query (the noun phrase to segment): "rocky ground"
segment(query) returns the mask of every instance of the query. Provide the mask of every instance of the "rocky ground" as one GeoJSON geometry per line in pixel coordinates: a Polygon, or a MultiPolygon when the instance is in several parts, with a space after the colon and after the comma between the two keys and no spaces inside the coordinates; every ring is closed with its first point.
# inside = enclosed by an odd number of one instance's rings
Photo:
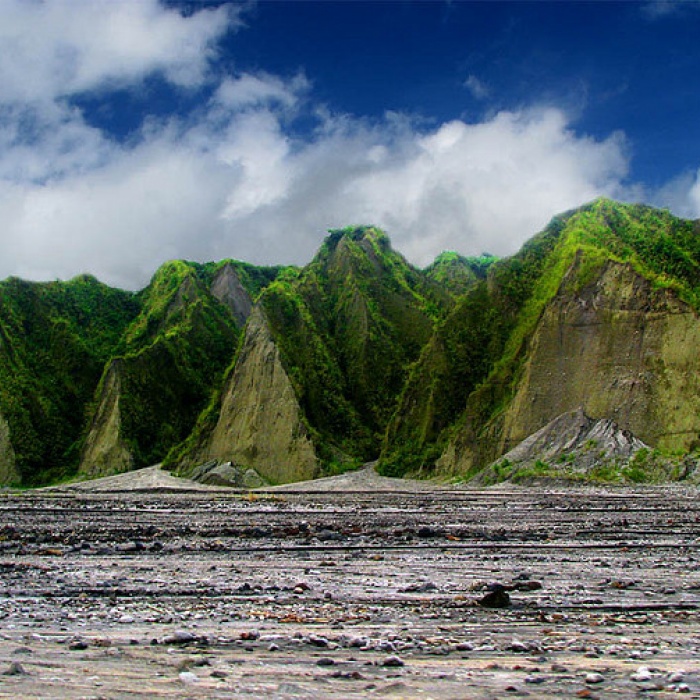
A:
{"type": "Polygon", "coordinates": [[[0,698],[510,698],[700,697],[700,551],[700,508],[696,490],[649,488],[643,490],[523,489],[454,490],[383,479],[370,470],[326,482],[251,494],[193,486],[154,469],[85,486],[0,496],[0,698]]]}

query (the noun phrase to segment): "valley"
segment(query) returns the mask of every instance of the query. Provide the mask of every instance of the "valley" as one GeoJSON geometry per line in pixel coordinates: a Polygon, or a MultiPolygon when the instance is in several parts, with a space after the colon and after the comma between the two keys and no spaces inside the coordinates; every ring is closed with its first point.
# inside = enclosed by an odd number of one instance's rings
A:
{"type": "Polygon", "coordinates": [[[312,698],[391,697],[409,698],[604,697],[700,696],[700,573],[700,509],[695,490],[676,487],[614,488],[448,488],[364,473],[255,493],[220,490],[142,471],[83,487],[5,495],[0,502],[0,580],[0,698],[55,698],[237,697],[312,698]],[[511,605],[491,608],[481,605],[495,582],[505,587],[511,605]]]}

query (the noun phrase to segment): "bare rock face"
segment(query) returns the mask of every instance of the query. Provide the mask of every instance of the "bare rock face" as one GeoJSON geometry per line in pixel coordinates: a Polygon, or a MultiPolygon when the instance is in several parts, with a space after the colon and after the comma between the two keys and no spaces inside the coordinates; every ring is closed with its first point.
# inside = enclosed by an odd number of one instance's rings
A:
{"type": "Polygon", "coordinates": [[[252,299],[242,284],[234,269],[230,264],[226,262],[217,273],[210,288],[212,295],[229,309],[239,327],[243,326],[247,320],[252,310],[252,299]]]}
{"type": "Polygon", "coordinates": [[[11,441],[9,425],[0,413],[0,485],[8,485],[19,481],[19,474],[16,469],[15,454],[11,441]]]}
{"type": "Polygon", "coordinates": [[[120,399],[121,380],[120,375],[121,361],[115,360],[111,364],[103,379],[98,396],[97,409],[94,414],[82,453],[79,472],[84,475],[91,478],[110,475],[130,470],[134,467],[134,459],[121,434],[120,399]]]}
{"type": "Polygon", "coordinates": [[[534,337],[523,378],[505,418],[502,448],[507,450],[560,414],[580,406],[592,417],[611,417],[621,426],[655,447],[688,450],[700,437],[700,320],[695,312],[668,290],[654,290],[650,282],[626,265],[608,262],[597,279],[576,294],[571,293],[565,280],[560,292],[544,313],[534,337]]]}
{"type": "Polygon", "coordinates": [[[247,325],[243,345],[234,369],[224,386],[219,417],[215,428],[187,460],[191,465],[216,459],[219,463],[231,462],[244,468],[254,468],[263,478],[273,483],[285,483],[313,478],[318,475],[319,463],[291,382],[285,370],[262,309],[257,305],[253,310],[247,325]]]}
{"type": "Polygon", "coordinates": [[[478,475],[476,481],[489,482],[500,472],[500,478],[515,476],[519,470],[539,463],[552,466],[569,475],[584,474],[602,464],[628,465],[633,457],[641,450],[649,450],[648,446],[627,430],[622,429],[611,419],[593,420],[580,408],[559,416],[515,447],[478,475]]]}
{"type": "Polygon", "coordinates": [[[545,461],[553,460],[576,451],[595,452],[595,457],[591,456],[591,461],[595,458],[628,458],[641,449],[649,447],[627,430],[623,430],[613,421],[609,419],[595,420],[585,415],[582,408],[559,416],[504,455],[504,459],[514,462],[523,462],[539,459],[545,461]]]}
{"type": "Polygon", "coordinates": [[[473,444],[473,439],[458,435],[448,447],[440,462],[445,470],[470,471],[486,456],[488,462],[503,455],[558,416],[580,407],[587,416],[607,418],[655,448],[689,451],[697,446],[700,436],[700,317],[670,289],[658,289],[626,264],[607,261],[592,281],[581,286],[580,255],[565,277],[557,294],[545,309],[530,341],[523,367],[513,398],[505,409],[481,434],[482,443],[488,446],[486,450],[473,444]]]}

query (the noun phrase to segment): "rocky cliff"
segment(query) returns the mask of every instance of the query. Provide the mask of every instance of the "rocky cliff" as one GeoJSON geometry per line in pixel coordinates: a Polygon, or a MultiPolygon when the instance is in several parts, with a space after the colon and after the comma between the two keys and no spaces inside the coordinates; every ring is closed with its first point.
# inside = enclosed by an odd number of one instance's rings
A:
{"type": "Polygon", "coordinates": [[[121,390],[121,373],[124,360],[116,360],[111,362],[99,387],[96,399],[96,409],[93,414],[80,459],[81,471],[85,476],[91,478],[128,471],[134,467],[134,456],[123,436],[120,408],[121,390]]]}
{"type": "Polygon", "coordinates": [[[16,467],[16,459],[11,439],[9,425],[0,413],[0,484],[17,484],[21,479],[16,467]]]}
{"type": "Polygon", "coordinates": [[[99,388],[80,460],[79,474],[90,477],[104,476],[162,461],[172,447],[185,439],[193,429],[199,413],[206,407],[212,393],[220,387],[224,372],[235,352],[242,326],[250,313],[251,297],[256,285],[252,278],[261,277],[260,285],[264,286],[266,272],[229,260],[217,266],[171,261],[157,271],[148,287],[142,292],[142,312],[125,331],[122,354],[107,367],[99,388]],[[243,286],[242,275],[250,285],[250,292],[243,286]]]}
{"type": "Polygon", "coordinates": [[[607,261],[594,280],[578,292],[574,287],[581,264],[577,261],[565,278],[557,295],[544,312],[532,339],[523,375],[512,402],[503,417],[503,433],[498,450],[506,451],[556,416],[579,406],[590,416],[608,417],[646,442],[660,448],[687,450],[697,445],[700,434],[700,353],[691,349],[700,347],[700,316],[670,289],[655,289],[650,281],[635,272],[629,264],[607,261]]]}
{"type": "Polygon", "coordinates": [[[213,460],[223,463],[230,462],[237,466],[254,469],[267,480],[273,483],[284,483],[314,478],[319,473],[319,462],[291,381],[282,363],[279,350],[273,339],[262,307],[258,305],[254,309],[246,327],[244,340],[233,369],[226,380],[221,394],[217,417],[212,429],[202,431],[193,447],[180,462],[182,473],[190,473],[193,466],[213,460]]]}
{"type": "Polygon", "coordinates": [[[243,327],[250,314],[253,303],[249,292],[243,285],[240,278],[231,262],[226,262],[216,273],[211,284],[210,291],[215,298],[229,309],[238,327],[243,327]]]}
{"type": "Polygon", "coordinates": [[[594,419],[611,419],[656,449],[683,451],[695,449],[700,443],[698,355],[694,350],[700,337],[700,231],[697,223],[680,220],[666,212],[646,207],[600,200],[560,216],[513,257],[491,265],[485,282],[474,285],[435,333],[412,373],[389,429],[382,458],[382,469],[396,473],[402,469],[471,477],[558,416],[581,406],[594,419]]]}
{"type": "MultiPolygon", "coordinates": [[[[186,446],[171,458],[174,464],[190,466],[213,458],[256,469],[266,480],[277,481],[299,479],[356,465],[378,456],[386,424],[405,381],[408,365],[416,359],[432,331],[434,321],[451,306],[454,294],[411,265],[392,248],[386,234],[372,227],[354,227],[330,233],[314,260],[297,274],[276,281],[265,290],[246,330],[245,341],[220,398],[216,429],[211,431],[212,417],[201,423],[210,431],[206,441],[196,438],[197,449],[186,446]]],[[[457,267],[470,264],[464,259],[451,266],[458,277],[457,267]]]]}

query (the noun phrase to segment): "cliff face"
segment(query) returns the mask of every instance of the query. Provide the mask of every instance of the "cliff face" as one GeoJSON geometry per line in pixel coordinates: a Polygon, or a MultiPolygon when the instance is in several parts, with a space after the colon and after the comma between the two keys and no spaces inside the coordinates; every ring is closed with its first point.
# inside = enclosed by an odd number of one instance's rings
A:
{"type": "Polygon", "coordinates": [[[485,282],[474,283],[444,322],[438,324],[418,363],[413,368],[389,426],[379,469],[399,476],[407,471],[471,477],[560,414],[582,407],[593,419],[612,419],[624,430],[630,430],[653,448],[689,450],[700,443],[698,354],[694,349],[698,340],[700,299],[700,225],[650,207],[619,204],[602,199],[557,217],[512,257],[491,264],[485,282]]]}
{"type": "Polygon", "coordinates": [[[92,478],[127,471],[133,468],[134,457],[123,437],[120,410],[121,382],[120,373],[124,362],[117,360],[111,363],[100,386],[97,399],[97,408],[92,418],[81,456],[81,471],[85,476],[92,478]]]}
{"type": "Polygon", "coordinates": [[[234,368],[226,381],[221,396],[218,420],[210,432],[202,434],[199,443],[186,458],[185,464],[195,465],[212,460],[227,462],[254,469],[271,483],[283,483],[313,478],[318,475],[319,463],[291,382],[281,361],[279,350],[274,341],[262,308],[258,305],[253,311],[246,328],[244,340],[234,368]]]}
{"type": "Polygon", "coordinates": [[[700,354],[694,351],[700,341],[700,319],[697,312],[669,288],[657,288],[628,264],[608,260],[595,273],[591,281],[581,287],[583,270],[586,257],[578,255],[562,282],[556,295],[543,311],[528,344],[512,397],[504,409],[478,432],[471,426],[455,435],[437,465],[448,473],[469,473],[504,454],[560,415],[581,407],[585,414],[597,419],[609,419],[655,448],[686,452],[700,446],[700,354]]]}
{"type": "MultiPolygon", "coordinates": [[[[697,443],[700,432],[700,353],[692,351],[700,341],[700,320],[696,312],[669,290],[655,290],[649,281],[624,264],[607,262],[596,280],[577,293],[572,293],[568,278],[543,315],[532,340],[524,374],[511,405],[506,412],[499,451],[506,451],[556,416],[580,405],[589,416],[611,418],[646,442],[660,448],[686,450],[697,443]]],[[[575,278],[577,271],[574,267],[568,277],[575,278]]]]}
{"type": "MultiPolygon", "coordinates": [[[[220,413],[208,411],[200,421],[195,435],[167,461],[188,469],[212,458],[255,468],[266,479],[279,482],[305,478],[365,462],[378,456],[383,433],[406,378],[408,364],[416,360],[431,334],[435,319],[451,305],[452,295],[393,250],[385,233],[371,227],[357,227],[331,232],[312,262],[297,273],[277,280],[264,291],[248,323],[245,340],[219,398],[220,413]]],[[[468,263],[456,260],[457,267],[468,263]]]]}
{"type": "Polygon", "coordinates": [[[125,334],[124,353],[108,365],[100,386],[80,462],[79,473],[91,477],[108,475],[161,461],[172,445],[184,439],[192,429],[198,415],[221,378],[235,349],[238,333],[234,320],[199,277],[195,267],[186,263],[174,262],[164,265],[145,292],[142,312],[125,334]]]}
{"type": "Polygon", "coordinates": [[[212,295],[229,309],[236,323],[240,328],[244,325],[250,314],[252,307],[252,300],[250,294],[245,288],[231,263],[225,263],[215,275],[210,288],[212,295]]]}
{"type": "Polygon", "coordinates": [[[11,439],[9,425],[0,413],[0,485],[19,483],[20,476],[16,468],[16,461],[11,439]]]}

